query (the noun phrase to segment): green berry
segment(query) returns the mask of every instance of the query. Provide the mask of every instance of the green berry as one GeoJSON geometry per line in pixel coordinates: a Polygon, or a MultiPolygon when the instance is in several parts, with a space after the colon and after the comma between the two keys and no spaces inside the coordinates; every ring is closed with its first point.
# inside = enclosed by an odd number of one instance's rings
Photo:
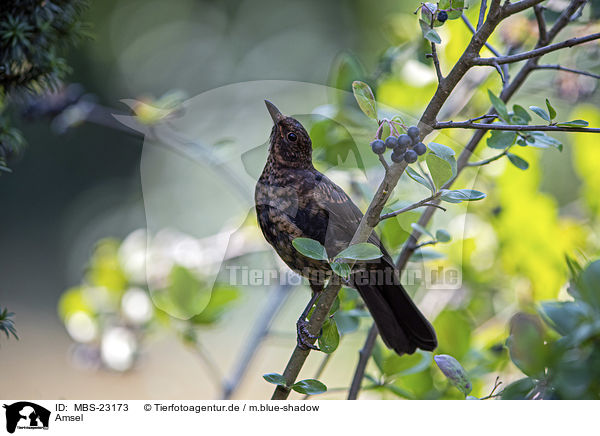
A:
{"type": "Polygon", "coordinates": [[[443,23],[448,19],[448,15],[447,12],[442,10],[437,13],[437,20],[442,23],[443,23]]]}
{"type": "Polygon", "coordinates": [[[404,158],[408,164],[413,163],[417,161],[418,157],[417,153],[413,150],[407,150],[404,154],[404,158]]]}
{"type": "Polygon", "coordinates": [[[420,136],[420,131],[418,127],[416,126],[412,126],[408,128],[407,133],[414,141],[418,141],[420,136]]]}
{"type": "Polygon", "coordinates": [[[403,134],[398,137],[398,145],[401,147],[406,148],[412,145],[412,141],[413,142],[410,136],[406,134],[403,134]]]}
{"type": "Polygon", "coordinates": [[[379,139],[375,139],[377,140],[372,141],[370,145],[374,153],[380,155],[384,153],[386,149],[386,145],[383,140],[379,139]]]}
{"type": "Polygon", "coordinates": [[[385,140],[385,144],[387,148],[392,149],[396,148],[398,144],[398,139],[394,136],[390,136],[385,140]]]}
{"type": "Polygon", "coordinates": [[[413,148],[413,149],[419,156],[425,154],[427,150],[427,148],[424,143],[420,142],[418,142],[413,148]]]}

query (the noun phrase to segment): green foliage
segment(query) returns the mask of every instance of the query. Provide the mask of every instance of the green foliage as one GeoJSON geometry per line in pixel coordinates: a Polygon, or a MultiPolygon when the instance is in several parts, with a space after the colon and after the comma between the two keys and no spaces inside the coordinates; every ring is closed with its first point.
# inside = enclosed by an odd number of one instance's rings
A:
{"type": "Polygon", "coordinates": [[[376,120],[378,119],[377,111],[377,107],[374,95],[370,87],[365,82],[355,81],[352,83],[352,87],[355,98],[362,112],[370,118],[376,120]]]}
{"type": "Polygon", "coordinates": [[[52,1],[6,0],[0,3],[0,88],[0,173],[8,171],[6,164],[9,158],[22,149],[24,141],[19,131],[10,125],[6,109],[9,96],[21,97],[27,93],[39,93],[49,90],[55,90],[61,81],[69,71],[65,58],[69,47],[84,37],[89,36],[86,24],[81,21],[81,16],[88,7],[87,0],[56,0],[52,1]]]}
{"type": "MultiPolygon", "coordinates": [[[[289,388],[299,393],[307,395],[316,395],[327,391],[327,386],[318,380],[314,379],[305,379],[299,381],[295,383],[291,386],[289,388]]],[[[287,387],[285,378],[281,375],[277,373],[270,373],[268,374],[264,374],[263,378],[269,383],[280,386],[287,387]]]]}
{"type": "Polygon", "coordinates": [[[326,251],[324,247],[317,241],[313,240],[309,238],[295,238],[292,242],[292,244],[296,250],[305,256],[313,259],[318,260],[328,261],[328,256],[326,251]]]}
{"type": "Polygon", "coordinates": [[[518,313],[511,321],[511,334],[508,340],[511,360],[526,376],[508,386],[502,393],[502,399],[600,399],[600,261],[596,260],[582,269],[572,268],[573,276],[568,290],[574,301],[552,301],[542,303],[539,310],[541,318],[533,314],[518,313]]]}
{"type": "Polygon", "coordinates": [[[333,353],[338,347],[340,340],[340,336],[336,322],[333,318],[328,318],[323,325],[321,334],[318,340],[319,347],[322,352],[329,354],[333,353]]]}
{"type": "Polygon", "coordinates": [[[379,258],[383,256],[383,254],[380,249],[380,248],[370,243],[358,243],[350,246],[339,253],[334,259],[363,260],[371,260],[379,258]]]}
{"type": "Polygon", "coordinates": [[[19,339],[17,335],[16,330],[14,323],[13,317],[15,316],[14,312],[8,312],[6,307],[0,311],[0,331],[4,332],[7,338],[9,338],[11,334],[15,339],[19,339]]]}

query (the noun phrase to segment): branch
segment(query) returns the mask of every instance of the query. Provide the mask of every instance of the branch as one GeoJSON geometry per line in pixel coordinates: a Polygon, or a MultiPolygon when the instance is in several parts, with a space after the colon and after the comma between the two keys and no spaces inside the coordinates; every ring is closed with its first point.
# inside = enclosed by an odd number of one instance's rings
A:
{"type": "MultiPolygon", "coordinates": [[[[476,30],[466,16],[466,15],[462,14],[461,18],[469,30],[474,34],[476,30]]],[[[484,46],[491,52],[496,56],[501,56],[499,52],[489,43],[485,42],[484,46]]],[[[480,27],[479,24],[478,27],[480,27]]]]}
{"type": "Polygon", "coordinates": [[[433,42],[431,42],[431,57],[432,57],[438,80],[438,82],[441,82],[444,78],[443,74],[442,73],[436,48],[436,44],[433,42]]]}
{"type": "Polygon", "coordinates": [[[374,322],[369,331],[365,342],[362,349],[359,352],[359,360],[355,370],[348,396],[348,400],[356,400],[359,392],[366,368],[366,366],[371,355],[378,335],[378,329],[374,322]]]}
{"type": "Polygon", "coordinates": [[[486,165],[499,159],[505,156],[510,148],[510,146],[509,146],[502,152],[490,158],[475,162],[470,162],[465,165],[469,166],[481,166],[486,165]]]}
{"type": "Polygon", "coordinates": [[[539,40],[545,42],[547,39],[547,35],[546,24],[545,19],[543,14],[545,7],[538,5],[534,5],[534,11],[536,18],[538,26],[538,31],[539,35],[538,36],[539,40]]]}
{"type": "Polygon", "coordinates": [[[477,57],[471,60],[472,64],[480,66],[486,65],[491,66],[517,62],[528,59],[539,57],[545,54],[565,48],[568,48],[594,40],[600,39],[600,33],[595,33],[581,37],[568,39],[562,42],[549,45],[538,48],[525,52],[519,54],[488,58],[477,57]]]}
{"type": "Polygon", "coordinates": [[[564,67],[560,65],[556,64],[547,64],[543,65],[537,65],[534,69],[541,70],[556,70],[568,72],[585,76],[591,77],[596,79],[600,79],[600,75],[593,73],[581,70],[564,67]]]}
{"type": "MultiPolygon", "coordinates": [[[[329,314],[331,308],[341,287],[338,281],[332,281],[323,291],[316,304],[307,326],[308,332],[316,337],[329,314]]],[[[293,385],[310,352],[310,349],[303,349],[298,346],[296,346],[289,360],[283,373],[286,382],[286,386],[278,385],[275,390],[271,398],[273,400],[283,400],[287,399],[290,393],[290,388],[288,387],[293,385]]],[[[315,342],[315,339],[310,339],[311,344],[315,342]]]]}
{"type": "MultiPolygon", "coordinates": [[[[487,0],[481,0],[481,2],[478,19],[477,25],[476,29],[479,30],[484,22],[485,15],[487,8],[487,0]]],[[[464,18],[464,13],[463,16],[464,18]]]]}
{"type": "Polygon", "coordinates": [[[496,130],[509,131],[562,131],[588,133],[600,133],[600,128],[572,127],[564,127],[553,125],[512,125],[496,123],[476,123],[469,121],[454,122],[452,121],[447,121],[445,122],[437,122],[432,128],[437,130],[453,128],[470,129],[496,130]]]}
{"type": "Polygon", "coordinates": [[[434,201],[441,196],[441,192],[436,192],[436,193],[420,201],[400,209],[393,212],[387,213],[380,216],[380,221],[391,218],[408,211],[421,207],[428,205],[431,205],[430,202],[434,201]]]}

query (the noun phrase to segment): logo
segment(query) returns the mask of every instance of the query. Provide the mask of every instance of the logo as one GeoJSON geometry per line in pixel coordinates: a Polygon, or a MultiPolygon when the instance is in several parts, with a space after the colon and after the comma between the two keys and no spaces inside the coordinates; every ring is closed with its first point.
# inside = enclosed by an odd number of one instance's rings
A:
{"type": "Polygon", "coordinates": [[[48,429],[50,415],[50,411],[43,407],[31,402],[21,401],[8,405],[4,404],[3,406],[6,410],[6,428],[9,433],[14,433],[16,429],[48,429]]]}

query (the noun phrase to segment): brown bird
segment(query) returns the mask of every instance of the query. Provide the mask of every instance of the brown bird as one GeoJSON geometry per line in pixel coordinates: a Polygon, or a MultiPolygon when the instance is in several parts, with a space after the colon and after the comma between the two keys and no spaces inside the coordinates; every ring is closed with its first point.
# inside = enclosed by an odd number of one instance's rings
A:
{"type": "MultiPolygon", "coordinates": [[[[307,316],[331,274],[331,269],[327,263],[304,256],[293,247],[292,240],[301,237],[313,239],[325,246],[328,256],[333,257],[349,245],[363,215],[360,210],[340,187],[314,168],[312,161],[312,142],[306,130],[296,119],[284,116],[271,102],[264,100],[274,123],[271,133],[268,159],[256,186],[255,199],[258,222],[265,237],[281,258],[292,270],[308,279],[313,292],[313,296],[297,323],[298,343],[299,347],[318,349],[307,340],[315,338],[306,330],[307,316]]],[[[431,351],[437,347],[436,335],[433,328],[416,306],[400,283],[393,261],[374,231],[367,240],[381,249],[383,256],[375,261],[358,263],[353,267],[351,279],[346,284],[357,289],[371,314],[386,345],[400,354],[412,354],[418,348],[431,351]]]]}

